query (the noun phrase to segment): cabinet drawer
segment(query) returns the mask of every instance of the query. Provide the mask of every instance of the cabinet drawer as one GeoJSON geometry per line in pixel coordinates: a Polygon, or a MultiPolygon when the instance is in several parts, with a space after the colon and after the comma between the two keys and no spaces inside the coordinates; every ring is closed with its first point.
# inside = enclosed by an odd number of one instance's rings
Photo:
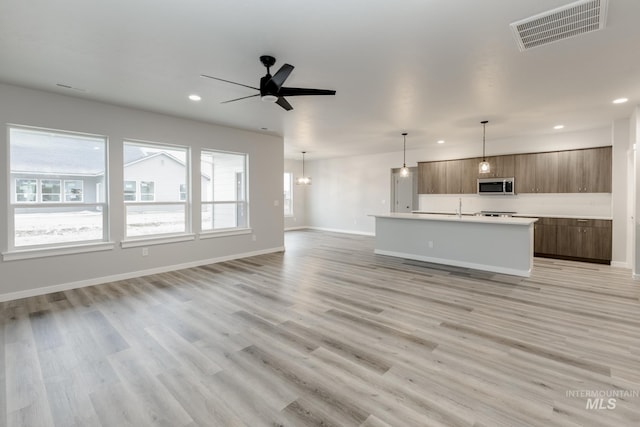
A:
{"type": "Polygon", "coordinates": [[[562,226],[590,227],[607,228],[611,228],[611,220],[591,219],[585,219],[563,218],[553,218],[557,221],[556,224],[562,226]]]}

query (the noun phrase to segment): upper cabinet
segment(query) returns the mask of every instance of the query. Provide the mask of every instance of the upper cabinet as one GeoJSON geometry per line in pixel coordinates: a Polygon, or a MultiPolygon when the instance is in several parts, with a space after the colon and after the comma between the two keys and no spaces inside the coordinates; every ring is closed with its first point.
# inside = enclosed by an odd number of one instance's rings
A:
{"type": "Polygon", "coordinates": [[[558,193],[558,152],[546,152],[544,153],[536,153],[515,155],[515,179],[516,193],[558,193]]]}
{"type": "Polygon", "coordinates": [[[471,158],[455,160],[419,163],[419,186],[418,190],[420,194],[476,194],[476,178],[500,178],[515,177],[515,193],[580,193],[611,192],[612,150],[610,146],[604,147],[576,150],[510,155],[486,157],[491,167],[491,172],[487,174],[479,174],[478,167],[481,158],[471,158]]]}
{"type": "Polygon", "coordinates": [[[476,185],[476,177],[479,163],[481,159],[477,158],[469,158],[471,159],[452,160],[441,163],[446,163],[446,194],[472,194],[477,192],[476,185]]]}
{"type": "Polygon", "coordinates": [[[438,162],[424,162],[418,163],[419,178],[418,185],[418,190],[419,194],[446,194],[446,162],[442,161],[438,162]]]}
{"type": "Polygon", "coordinates": [[[515,155],[506,155],[502,156],[494,156],[485,158],[490,165],[490,173],[479,173],[478,168],[478,164],[482,159],[478,157],[475,169],[478,178],[507,178],[514,177],[515,171],[515,155]]]}
{"type": "Polygon", "coordinates": [[[612,147],[600,147],[600,148],[576,150],[565,151],[559,152],[559,169],[560,173],[558,178],[559,192],[574,193],[592,193],[611,192],[612,160],[612,147]]]}

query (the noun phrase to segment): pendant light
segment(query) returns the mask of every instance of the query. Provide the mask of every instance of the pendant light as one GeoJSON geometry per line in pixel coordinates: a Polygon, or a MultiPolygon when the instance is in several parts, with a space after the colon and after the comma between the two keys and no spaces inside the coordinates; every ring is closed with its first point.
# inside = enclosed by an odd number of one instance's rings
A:
{"type": "Polygon", "coordinates": [[[479,173],[482,174],[490,173],[490,163],[486,161],[485,150],[485,142],[486,128],[486,124],[489,122],[486,120],[480,122],[483,126],[483,159],[481,163],[480,161],[479,168],[479,173]]]}
{"type": "Polygon", "coordinates": [[[403,177],[407,177],[409,174],[409,168],[407,168],[406,163],[406,138],[407,134],[405,131],[403,134],[402,132],[403,140],[403,166],[400,170],[400,176],[403,177]]]}
{"type": "Polygon", "coordinates": [[[306,152],[307,151],[302,151],[302,176],[296,179],[296,184],[299,185],[311,185],[311,178],[305,175],[304,170],[304,160],[306,152]]]}

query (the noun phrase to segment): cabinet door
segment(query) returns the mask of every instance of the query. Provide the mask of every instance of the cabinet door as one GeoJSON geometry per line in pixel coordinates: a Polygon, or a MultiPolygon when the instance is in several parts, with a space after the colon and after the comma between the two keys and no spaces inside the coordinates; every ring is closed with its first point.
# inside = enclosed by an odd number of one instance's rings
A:
{"type": "Polygon", "coordinates": [[[563,193],[576,193],[581,192],[582,184],[583,157],[582,152],[584,150],[570,150],[568,151],[563,151],[558,153],[558,192],[563,193]]]}
{"type": "Polygon", "coordinates": [[[418,190],[420,194],[444,194],[446,191],[446,162],[423,162],[419,164],[419,183],[418,190]]]}
{"type": "Polygon", "coordinates": [[[494,176],[505,178],[515,177],[515,155],[504,155],[496,157],[496,175],[494,176]]]}
{"type": "Polygon", "coordinates": [[[521,154],[519,155],[515,155],[515,187],[516,193],[531,193],[535,192],[536,184],[536,154],[521,154]]]}
{"type": "Polygon", "coordinates": [[[534,226],[534,253],[538,254],[555,255],[557,252],[557,225],[545,225],[536,223],[534,226]]]}
{"type": "Polygon", "coordinates": [[[535,188],[538,193],[558,193],[558,152],[546,152],[544,153],[539,153],[535,154],[536,164],[536,168],[535,179],[536,183],[535,188]]]}
{"type": "Polygon", "coordinates": [[[557,241],[556,254],[559,255],[574,257],[580,257],[582,252],[581,246],[582,246],[582,227],[576,226],[565,226],[557,226],[557,241]]]}
{"type": "Polygon", "coordinates": [[[420,162],[418,164],[418,194],[428,194],[428,186],[427,173],[426,169],[428,168],[428,163],[420,162]]]}
{"type": "Polygon", "coordinates": [[[461,193],[466,194],[477,194],[477,184],[478,166],[481,159],[479,158],[471,158],[467,159],[461,160],[461,166],[460,181],[461,193]]]}
{"type": "Polygon", "coordinates": [[[459,194],[461,191],[461,168],[462,160],[452,160],[450,161],[446,161],[445,170],[446,168],[446,187],[445,194],[459,194]]]}
{"type": "Polygon", "coordinates": [[[582,180],[581,192],[593,193],[602,192],[611,192],[612,166],[612,151],[611,147],[601,147],[599,148],[582,150],[583,161],[582,180]]]}

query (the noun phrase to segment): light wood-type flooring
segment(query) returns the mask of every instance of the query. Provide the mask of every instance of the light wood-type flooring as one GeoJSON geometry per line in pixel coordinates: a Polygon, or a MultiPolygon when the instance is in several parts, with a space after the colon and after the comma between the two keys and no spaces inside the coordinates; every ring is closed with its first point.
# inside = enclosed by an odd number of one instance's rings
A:
{"type": "Polygon", "coordinates": [[[640,426],[640,282],[634,282],[628,269],[536,258],[532,277],[525,279],[375,255],[372,237],[308,231],[286,232],[287,251],[63,292],[0,304],[0,426],[39,426],[348,426],[640,426]],[[589,401],[590,394],[603,395],[603,401],[589,401]]]}

